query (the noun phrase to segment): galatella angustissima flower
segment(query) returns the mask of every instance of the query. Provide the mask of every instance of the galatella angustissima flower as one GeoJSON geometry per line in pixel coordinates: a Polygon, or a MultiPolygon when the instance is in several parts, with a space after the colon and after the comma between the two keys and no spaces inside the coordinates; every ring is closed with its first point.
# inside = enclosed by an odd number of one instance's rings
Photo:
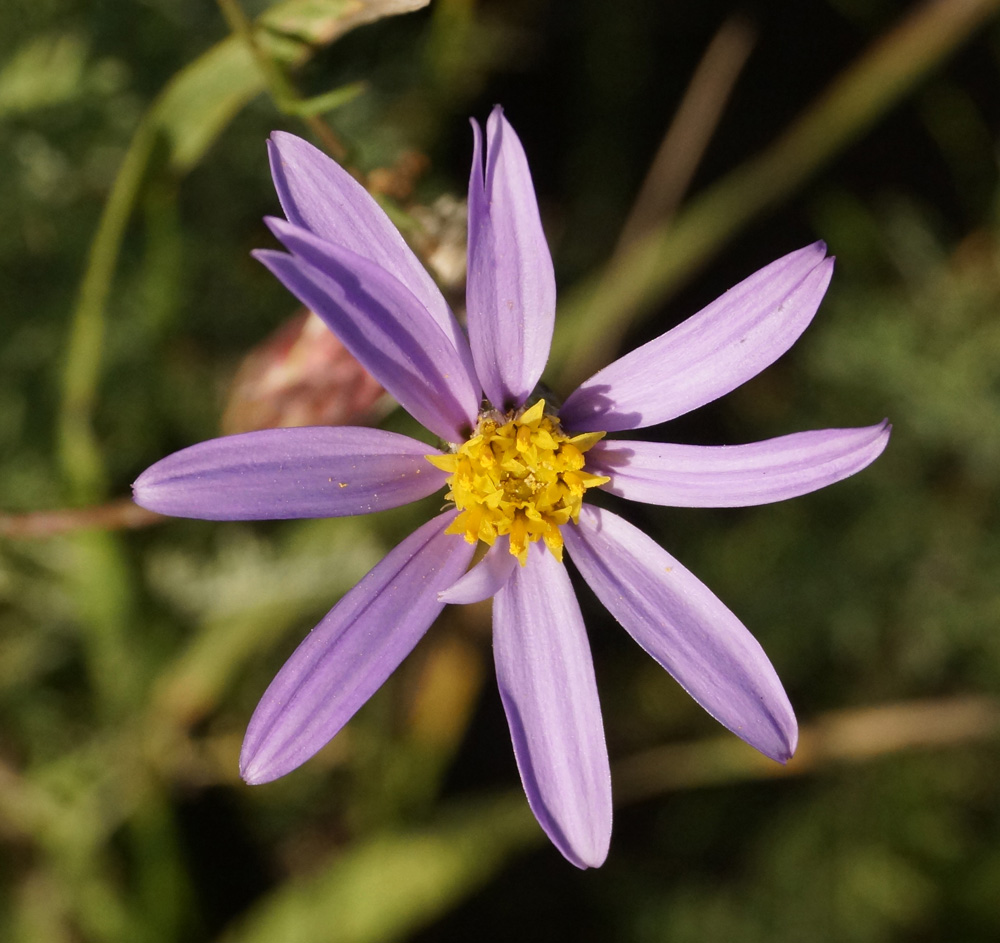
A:
{"type": "Polygon", "coordinates": [[[134,484],[137,503],[166,514],[213,520],[250,520],[348,516],[399,506],[444,490],[450,507],[408,536],[362,579],[308,635],[268,687],[248,726],[240,772],[248,783],[268,782],[298,767],[331,739],[404,659],[446,605],[492,599],[496,676],[524,789],[538,822],[565,857],[579,867],[597,867],[608,854],[612,815],[609,766],[592,660],[583,621],[563,560],[565,552],[614,618],[717,720],[767,756],[785,762],[796,748],[797,723],[780,681],[756,639],[706,587],[653,540],[615,514],[584,501],[594,488],[639,502],[678,507],[740,507],[779,501],[824,487],[864,468],[883,451],[889,426],[810,431],[745,445],[706,447],[604,437],[674,419],[733,390],[783,355],[807,327],[825,293],[834,265],[821,242],[790,253],[750,276],[693,317],[599,371],[570,394],[561,407],[533,395],[548,358],[556,304],[555,280],[524,150],[498,106],[487,121],[485,147],[476,122],[470,183],[466,336],[435,284],[377,204],[351,176],[303,139],[277,132],[269,143],[273,177],[286,218],[267,221],[288,252],[260,251],[255,254],[300,301],[318,314],[351,352],[412,416],[447,444],[439,451],[407,436],[371,428],[324,427],[265,430],[211,440],[180,451],[151,466],[134,484]],[[469,569],[479,540],[490,549],[469,569]]]}

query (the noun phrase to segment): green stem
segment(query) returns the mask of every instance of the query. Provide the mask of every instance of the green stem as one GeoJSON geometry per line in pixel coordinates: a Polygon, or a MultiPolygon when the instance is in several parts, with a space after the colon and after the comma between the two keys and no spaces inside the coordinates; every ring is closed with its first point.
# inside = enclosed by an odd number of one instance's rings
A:
{"type": "Polygon", "coordinates": [[[300,117],[321,142],[330,155],[341,162],[347,157],[347,150],[332,129],[318,114],[310,113],[308,107],[303,107],[304,99],[278,63],[262,49],[256,39],[254,25],[244,12],[238,0],[216,0],[231,30],[246,45],[264,78],[270,95],[277,109],[287,115],[300,117]]]}
{"type": "Polygon", "coordinates": [[[217,0],[218,5],[226,21],[233,33],[237,35],[250,52],[265,80],[271,97],[282,110],[287,103],[296,102],[299,97],[294,87],[278,64],[262,50],[255,37],[255,29],[251,20],[247,17],[238,0],[217,0]]]}
{"type": "Polygon", "coordinates": [[[92,420],[100,375],[107,301],[125,230],[156,139],[154,123],[146,116],[134,135],[103,211],[88,257],[87,266],[72,317],[62,381],[62,401],[58,427],[58,445],[60,462],[72,499],[79,504],[95,502],[104,495],[106,488],[103,460],[92,426],[92,420]]]}

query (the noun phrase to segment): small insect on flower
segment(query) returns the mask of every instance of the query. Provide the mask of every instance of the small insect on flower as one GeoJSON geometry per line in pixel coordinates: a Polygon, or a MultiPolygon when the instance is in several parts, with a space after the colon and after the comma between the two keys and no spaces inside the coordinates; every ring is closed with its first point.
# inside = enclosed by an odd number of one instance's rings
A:
{"type": "Polygon", "coordinates": [[[269,143],[273,177],[286,218],[267,221],[288,252],[265,250],[255,254],[304,305],[319,315],[352,354],[416,419],[448,445],[437,452],[407,436],[371,428],[327,427],[273,429],[211,440],[174,453],[146,470],[134,484],[136,502],[161,513],[218,521],[347,516],[400,506],[447,488],[449,508],[408,536],[346,594],[301,644],[271,683],[249,723],[240,768],[247,783],[268,782],[298,767],[330,740],[405,658],[445,606],[493,599],[493,637],[497,679],[527,800],[542,828],[566,858],[578,867],[598,867],[608,855],[612,816],[610,773],[592,660],[582,617],[563,560],[564,550],[613,616],[713,717],[769,757],[785,762],[797,746],[796,719],[778,677],[758,642],[713,593],[652,539],[614,513],[587,503],[588,493],[600,489],[630,500],[677,507],[733,507],[766,504],[805,494],[850,476],[874,461],[888,442],[889,426],[817,430],[736,446],[693,446],[605,437],[674,419],[739,387],[787,351],[813,318],[832,276],[833,262],[820,242],[790,253],[747,278],[687,321],[609,365],[571,392],[558,412],[533,395],[548,357],[555,317],[555,280],[526,158],[517,137],[498,106],[487,121],[485,146],[476,122],[470,186],[466,335],[433,281],[373,199],[337,164],[297,136],[276,132],[269,143]],[[480,540],[490,549],[469,569],[480,540]]]}

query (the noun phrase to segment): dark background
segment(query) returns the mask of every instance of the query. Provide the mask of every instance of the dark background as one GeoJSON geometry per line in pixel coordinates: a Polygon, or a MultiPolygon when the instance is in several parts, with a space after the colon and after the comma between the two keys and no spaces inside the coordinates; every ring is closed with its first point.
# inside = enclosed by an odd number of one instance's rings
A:
{"type": "MultiPolygon", "coordinates": [[[[239,782],[235,764],[243,728],[267,682],[306,630],[437,501],[368,519],[252,525],[171,521],[124,533],[69,525],[46,538],[0,530],[0,830],[7,867],[0,871],[0,936],[15,941],[373,940],[870,941],[996,940],[1000,855],[996,694],[1000,688],[1000,536],[1000,252],[997,245],[998,30],[991,20],[900,95],[896,103],[783,200],[755,215],[627,324],[622,350],[662,332],[771,259],[822,237],[838,259],[834,282],[812,328],[781,362],[725,399],[650,434],[676,441],[735,443],[811,428],[894,422],[889,450],[868,470],[827,490],[777,506],[721,511],[630,507],[624,511],[708,583],[758,637],[780,673],[804,728],[803,748],[783,776],[703,714],[580,587],[597,668],[618,805],[610,859],[600,871],[578,872],[547,844],[526,814],[491,668],[488,609],[449,610],[398,673],[324,753],[277,784],[252,789],[239,782]]],[[[220,9],[197,1],[4,2],[0,12],[0,498],[4,518],[120,499],[138,472],[170,451],[215,435],[240,361],[294,312],[294,301],[248,254],[272,241],[260,217],[277,211],[263,143],[273,128],[313,133],[264,93],[239,110],[193,167],[178,167],[168,139],[157,139],[131,205],[103,316],[92,417],[102,472],[89,476],[64,441],[74,310],[101,214],[140,120],[171,78],[228,35],[220,9]]],[[[467,120],[502,102],[529,156],[564,298],[604,271],[639,187],[702,54],[723,21],[738,14],[757,37],[680,212],[767,147],[866,51],[919,7],[889,0],[779,3],[449,2],[359,28],[316,52],[292,77],[304,97],[364,79],[366,91],[326,116],[359,173],[396,165],[405,150],[426,155],[426,171],[394,207],[403,216],[447,193],[464,198],[472,142],[467,120]]],[[[195,127],[196,108],[174,130],[195,127]]],[[[597,311],[613,329],[618,311],[597,311]]]]}

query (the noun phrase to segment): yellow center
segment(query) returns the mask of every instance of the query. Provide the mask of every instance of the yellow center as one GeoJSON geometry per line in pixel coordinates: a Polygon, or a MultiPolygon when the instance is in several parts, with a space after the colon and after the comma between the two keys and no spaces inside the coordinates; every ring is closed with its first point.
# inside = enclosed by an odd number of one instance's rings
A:
{"type": "Polygon", "coordinates": [[[584,472],[584,453],[604,436],[603,431],[568,437],[562,433],[558,418],[545,414],[543,399],[518,415],[487,414],[480,419],[475,435],[451,454],[426,456],[435,467],[450,473],[448,497],[461,512],[446,533],[462,534],[470,544],[480,540],[491,546],[499,536],[509,535],[511,552],[524,566],[530,542],[542,539],[555,557],[561,561],[563,542],[559,527],[570,521],[577,522],[585,490],[608,482],[609,478],[584,472]]]}

